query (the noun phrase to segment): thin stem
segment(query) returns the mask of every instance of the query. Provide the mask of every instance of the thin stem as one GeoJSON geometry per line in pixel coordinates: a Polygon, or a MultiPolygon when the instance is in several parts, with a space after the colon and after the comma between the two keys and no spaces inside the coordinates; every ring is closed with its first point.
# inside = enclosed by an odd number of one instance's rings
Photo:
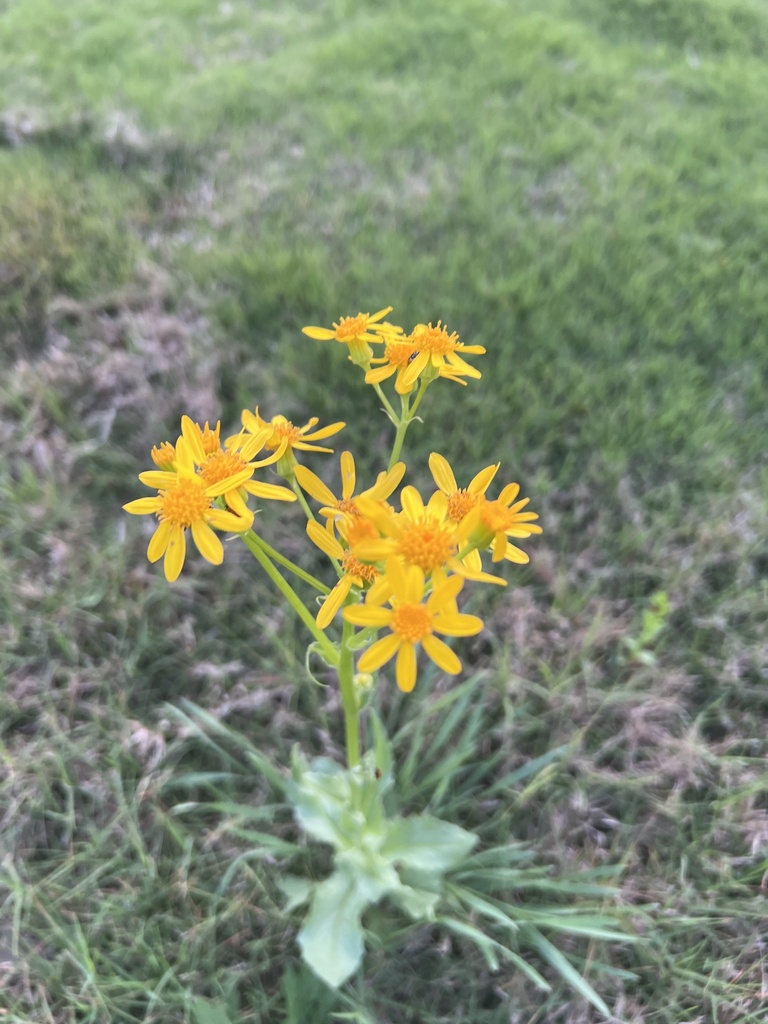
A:
{"type": "Polygon", "coordinates": [[[392,451],[389,462],[388,471],[398,462],[407,430],[410,422],[409,415],[409,409],[410,401],[409,396],[405,395],[401,397],[402,409],[400,417],[396,420],[397,428],[392,451]]]}
{"type": "Polygon", "coordinates": [[[359,717],[359,710],[354,685],[354,655],[348,644],[354,634],[354,626],[345,620],[343,622],[339,665],[338,672],[345,722],[345,735],[347,755],[347,764],[350,769],[360,763],[359,717]]]}
{"type": "Polygon", "coordinates": [[[290,571],[298,578],[310,585],[320,592],[326,594],[330,593],[330,588],[312,575],[298,566],[285,556],[275,549],[256,533],[250,531],[256,541],[268,557],[290,571]]]}
{"type": "Polygon", "coordinates": [[[387,414],[393,424],[397,425],[400,419],[389,401],[379,383],[375,383],[373,386],[384,407],[387,414]]]}
{"type": "Polygon", "coordinates": [[[329,664],[338,666],[339,660],[338,651],[317,624],[311,614],[290,585],[277,570],[266,553],[258,543],[252,531],[241,535],[244,542],[259,563],[280,592],[288,601],[298,616],[315,638],[329,664]]]}
{"type": "Polygon", "coordinates": [[[289,479],[289,483],[305,513],[308,520],[315,520],[315,517],[307,502],[303,491],[299,485],[294,474],[289,479]]]}

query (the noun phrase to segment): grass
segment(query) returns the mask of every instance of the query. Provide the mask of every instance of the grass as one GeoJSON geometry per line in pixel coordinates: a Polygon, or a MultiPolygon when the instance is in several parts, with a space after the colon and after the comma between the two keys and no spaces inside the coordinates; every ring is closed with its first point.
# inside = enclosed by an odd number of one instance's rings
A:
{"type": "MultiPolygon", "coordinates": [[[[8,1022],[187,1021],[208,1024],[218,1004],[240,1021],[325,1021],[333,1010],[392,1024],[600,1019],[533,954],[554,989],[545,995],[509,966],[494,973],[468,941],[434,928],[370,954],[363,977],[334,1003],[301,967],[271,861],[284,859],[297,837],[274,792],[238,758],[238,734],[283,765],[294,741],[315,752],[336,752],[341,739],[338,697],[306,680],[303,633],[233,544],[220,571],[193,562],[172,589],[144,559],[145,536],[122,513],[152,444],[176,433],[181,412],[234,424],[242,407],[349,421],[348,438],[362,467],[378,468],[390,439],[358,378],[327,388],[345,368],[335,346],[303,340],[299,327],[392,302],[399,323],[441,318],[466,341],[486,344],[481,383],[434,391],[408,441],[409,480],[422,482],[431,448],[444,452],[461,477],[498,458],[540,511],[545,532],[503,596],[470,598],[489,629],[463,648],[469,675],[482,687],[471,736],[450,721],[450,686],[427,675],[417,700],[383,695],[405,802],[481,826],[484,843],[527,842],[560,879],[579,869],[620,867],[620,899],[643,942],[565,947],[619,1019],[640,1024],[756,1024],[764,1017],[766,821],[767,493],[764,323],[768,322],[766,166],[768,16],[756,0],[550,0],[260,4],[47,2],[0,2],[0,434],[0,674],[1,835],[0,1006],[8,1022]],[[177,710],[190,698],[235,734],[214,749],[177,710]],[[409,745],[422,734],[424,759],[409,745]]],[[[316,571],[292,516],[265,514],[267,537],[316,571]]]]}

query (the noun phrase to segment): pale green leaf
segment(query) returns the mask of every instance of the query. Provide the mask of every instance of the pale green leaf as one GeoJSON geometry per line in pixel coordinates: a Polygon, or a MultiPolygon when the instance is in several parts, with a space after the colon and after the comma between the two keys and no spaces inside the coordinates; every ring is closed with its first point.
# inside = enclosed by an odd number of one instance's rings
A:
{"type": "Polygon", "coordinates": [[[361,914],[369,902],[360,892],[354,877],[347,872],[337,871],[317,886],[310,911],[298,936],[298,941],[305,961],[320,978],[332,987],[337,988],[353,974],[361,962],[364,949],[364,935],[361,922],[361,914]]]}
{"type": "Polygon", "coordinates": [[[316,883],[311,880],[292,875],[286,875],[278,880],[278,886],[287,897],[287,901],[284,909],[288,914],[294,909],[308,902],[314,893],[316,883]]]}
{"type": "Polygon", "coordinates": [[[430,871],[440,874],[458,865],[469,853],[477,841],[476,836],[453,824],[425,815],[397,819],[391,823],[380,852],[393,862],[411,868],[430,871]]]}

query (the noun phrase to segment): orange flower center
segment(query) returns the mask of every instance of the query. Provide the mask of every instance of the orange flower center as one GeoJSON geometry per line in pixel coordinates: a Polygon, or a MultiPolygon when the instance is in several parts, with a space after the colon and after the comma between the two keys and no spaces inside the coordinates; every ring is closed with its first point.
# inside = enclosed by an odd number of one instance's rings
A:
{"type": "Polygon", "coordinates": [[[401,637],[403,641],[415,644],[428,635],[432,633],[432,617],[425,605],[402,602],[394,605],[391,624],[392,631],[401,637]]]}
{"type": "Polygon", "coordinates": [[[297,442],[301,440],[302,434],[301,428],[295,426],[292,422],[285,419],[276,419],[272,421],[273,433],[264,446],[270,450],[276,450],[284,439],[288,439],[288,447],[289,449],[297,442]]]}
{"type": "Polygon", "coordinates": [[[371,583],[380,575],[378,570],[375,566],[364,563],[360,561],[348,552],[346,552],[341,561],[341,565],[344,572],[351,576],[360,578],[366,582],[371,583]]]}
{"type": "Polygon", "coordinates": [[[154,463],[162,470],[171,470],[175,461],[176,456],[174,447],[171,443],[166,441],[159,446],[154,446],[151,451],[151,457],[154,463]]]}
{"type": "Polygon", "coordinates": [[[367,331],[369,318],[368,314],[361,313],[354,317],[344,317],[337,323],[334,322],[335,334],[336,339],[342,341],[348,341],[353,340],[363,334],[367,331]]]}
{"type": "Polygon", "coordinates": [[[353,498],[347,499],[339,499],[334,507],[341,513],[352,516],[360,517],[362,514],[358,509],[353,498]]]}
{"type": "Polygon", "coordinates": [[[439,355],[445,355],[454,351],[457,345],[458,335],[455,331],[449,335],[447,329],[441,325],[441,321],[438,321],[437,326],[433,327],[431,323],[417,333],[414,332],[413,339],[419,351],[439,355]]]}
{"type": "Polygon", "coordinates": [[[461,522],[466,515],[477,505],[480,495],[472,494],[466,489],[459,489],[447,495],[448,503],[448,507],[447,514],[449,519],[455,522],[461,522]]]}
{"type": "Polygon", "coordinates": [[[423,572],[428,573],[443,567],[449,558],[456,553],[456,547],[453,529],[446,527],[430,516],[423,516],[420,520],[405,527],[398,541],[398,553],[411,565],[417,565],[423,572]]]}
{"type": "Polygon", "coordinates": [[[384,355],[387,362],[392,366],[400,368],[407,366],[412,355],[417,351],[412,344],[401,342],[391,342],[386,345],[384,355]]]}
{"type": "Polygon", "coordinates": [[[361,516],[355,516],[342,520],[342,525],[340,524],[340,532],[351,548],[352,547],[364,540],[378,540],[380,535],[378,529],[374,523],[367,519],[361,516]]]}
{"type": "Polygon", "coordinates": [[[516,518],[515,514],[510,512],[510,509],[497,500],[493,501],[486,500],[483,504],[481,519],[482,525],[490,531],[494,533],[499,533],[504,532],[515,524],[516,518]]]}
{"type": "Polygon", "coordinates": [[[207,421],[204,428],[201,431],[201,440],[204,452],[208,455],[214,453],[220,449],[220,422],[218,422],[215,429],[211,430],[207,421]]]}
{"type": "Polygon", "coordinates": [[[179,477],[175,485],[160,493],[162,498],[162,507],[158,517],[163,521],[167,521],[184,528],[204,519],[206,512],[211,508],[211,501],[205,493],[205,483],[199,478],[179,477]]]}
{"type": "Polygon", "coordinates": [[[207,487],[215,484],[243,470],[247,464],[239,453],[220,449],[208,456],[206,463],[201,467],[199,472],[207,487]]]}

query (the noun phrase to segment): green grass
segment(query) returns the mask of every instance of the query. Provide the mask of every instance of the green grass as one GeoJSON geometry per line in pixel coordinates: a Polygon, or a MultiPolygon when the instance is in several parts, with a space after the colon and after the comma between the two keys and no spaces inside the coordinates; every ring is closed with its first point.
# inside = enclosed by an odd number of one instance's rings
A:
{"type": "MultiPolygon", "coordinates": [[[[237,758],[237,741],[211,748],[174,711],[188,697],[284,765],[294,742],[318,754],[340,748],[339,701],[304,676],[305,635],[234,543],[219,571],[192,560],[173,588],[145,560],[146,535],[118,507],[137,493],[149,446],[176,433],[181,413],[235,424],[241,407],[348,421],[347,440],[363,470],[378,470],[390,443],[386,421],[335,345],[305,340],[299,328],[393,303],[396,323],[442,319],[466,341],[486,344],[482,382],[434,387],[406,443],[410,482],[425,482],[427,453],[437,448],[466,478],[493,460],[530,495],[546,532],[528,545],[533,561],[503,594],[470,596],[489,629],[461,649],[484,694],[471,737],[450,721],[449,683],[427,675],[418,698],[383,697],[406,807],[432,809],[481,829],[484,843],[527,842],[559,878],[577,870],[619,866],[621,897],[642,943],[565,947],[620,1019],[643,1024],[755,1024],[762,1019],[766,789],[768,494],[764,384],[768,370],[767,11],[757,0],[583,0],[253,4],[0,0],[0,545],[0,900],[0,1006],[9,1022],[190,1021],[194,995],[220,1003],[239,1021],[324,1021],[332,1009],[394,1024],[600,1018],[552,973],[549,996],[508,966],[493,974],[472,945],[437,928],[389,940],[334,1006],[301,967],[270,859],[240,858],[264,832],[289,845],[297,835],[274,793],[237,758]],[[655,632],[642,619],[660,591],[670,603],[655,632]],[[562,746],[563,754],[529,777],[524,766],[562,746]],[[421,729],[426,744],[423,764],[409,744],[421,729]]],[[[297,514],[264,514],[267,537],[316,572],[297,514]]]]}

